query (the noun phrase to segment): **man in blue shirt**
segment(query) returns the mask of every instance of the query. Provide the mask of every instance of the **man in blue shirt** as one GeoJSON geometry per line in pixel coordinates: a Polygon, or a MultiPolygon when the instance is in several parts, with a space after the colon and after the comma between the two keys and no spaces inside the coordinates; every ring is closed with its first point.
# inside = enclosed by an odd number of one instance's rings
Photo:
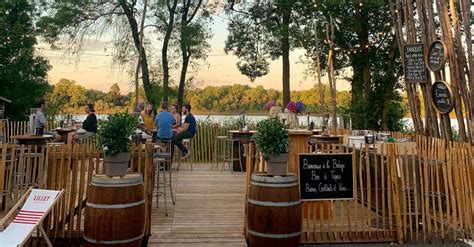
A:
{"type": "Polygon", "coordinates": [[[196,121],[194,117],[191,113],[191,106],[188,104],[182,106],[182,111],[186,116],[182,128],[178,130],[177,134],[173,137],[172,142],[172,144],[177,146],[180,150],[182,153],[182,158],[187,158],[190,154],[187,148],[182,144],[182,140],[191,138],[195,135],[196,131],[196,121]]]}
{"type": "Polygon", "coordinates": [[[160,140],[170,140],[173,136],[172,127],[175,123],[175,119],[172,114],[168,111],[168,103],[164,100],[161,105],[161,107],[162,111],[156,116],[155,121],[157,129],[157,139],[160,140]]]}

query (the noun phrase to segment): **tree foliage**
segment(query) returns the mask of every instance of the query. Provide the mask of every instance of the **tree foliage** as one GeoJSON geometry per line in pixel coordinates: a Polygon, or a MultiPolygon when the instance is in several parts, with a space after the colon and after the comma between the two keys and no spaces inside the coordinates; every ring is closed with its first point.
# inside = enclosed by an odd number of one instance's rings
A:
{"type": "MultiPolygon", "coordinates": [[[[223,112],[231,114],[239,113],[242,109],[251,112],[266,112],[265,104],[272,100],[276,101],[277,105],[283,106],[283,100],[281,96],[281,91],[273,89],[266,89],[261,86],[251,87],[248,85],[235,84],[231,86],[222,86],[220,87],[210,86],[200,89],[190,90],[188,93],[188,99],[195,112],[223,112]]],[[[309,90],[291,91],[291,100],[301,100],[306,104],[306,113],[321,113],[321,106],[319,100],[319,87],[315,86],[309,90]]],[[[338,104],[339,109],[347,108],[350,103],[350,93],[346,91],[337,92],[338,104]]],[[[329,91],[329,87],[324,84],[325,104],[326,106],[330,104],[329,91]]]]}
{"type": "MultiPolygon", "coordinates": [[[[300,37],[306,50],[308,59],[316,56],[315,51],[314,35],[318,35],[320,42],[319,47],[323,49],[321,54],[327,57],[327,43],[326,31],[329,20],[332,16],[335,25],[334,42],[336,47],[334,51],[335,61],[335,69],[342,71],[343,68],[350,67],[352,71],[352,77],[348,78],[351,82],[351,102],[350,107],[346,109],[346,113],[350,115],[354,129],[374,129],[397,130],[401,124],[400,120],[405,114],[406,109],[402,105],[401,98],[399,91],[402,87],[398,80],[402,74],[399,51],[397,46],[394,27],[392,26],[388,0],[374,1],[350,0],[340,4],[340,2],[324,1],[316,5],[313,17],[318,23],[319,29],[307,28],[304,36],[300,37]]],[[[312,62],[310,68],[314,68],[312,62]]],[[[323,59],[324,63],[328,59],[323,59]]]]}
{"type": "Polygon", "coordinates": [[[7,104],[6,115],[12,119],[21,119],[27,114],[29,108],[36,107],[36,103],[42,97],[49,87],[46,80],[47,73],[50,68],[49,64],[43,57],[36,55],[34,47],[37,42],[36,37],[37,33],[33,23],[33,19],[36,14],[34,7],[28,0],[19,0],[17,1],[0,1],[0,42],[0,95],[11,100],[12,104],[7,104]]]}
{"type": "Polygon", "coordinates": [[[302,47],[300,40],[304,30],[308,25],[309,20],[308,15],[312,15],[314,2],[307,0],[277,0],[275,1],[255,1],[239,4],[237,11],[230,11],[231,17],[228,27],[229,35],[226,41],[225,48],[225,52],[233,52],[239,59],[237,65],[238,69],[252,81],[259,77],[266,75],[269,71],[269,66],[270,60],[275,60],[282,57],[282,68],[283,100],[286,104],[290,99],[290,69],[289,54],[291,50],[302,47]]]}

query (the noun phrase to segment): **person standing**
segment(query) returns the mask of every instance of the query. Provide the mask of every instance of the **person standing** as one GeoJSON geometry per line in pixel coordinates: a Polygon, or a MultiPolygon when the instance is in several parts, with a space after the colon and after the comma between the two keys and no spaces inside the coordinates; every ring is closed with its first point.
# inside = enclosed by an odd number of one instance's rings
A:
{"type": "Polygon", "coordinates": [[[191,110],[191,105],[187,104],[182,106],[182,111],[186,116],[183,125],[178,131],[172,140],[172,144],[178,147],[180,150],[182,154],[181,158],[187,158],[190,154],[189,150],[183,145],[182,140],[184,139],[188,139],[193,138],[196,132],[196,121],[194,116],[192,115],[191,110]]]}
{"type": "Polygon", "coordinates": [[[157,131],[157,139],[160,140],[171,140],[173,136],[172,127],[175,123],[175,120],[173,116],[169,111],[168,113],[168,103],[164,100],[161,104],[161,112],[157,115],[155,119],[157,131]]]}

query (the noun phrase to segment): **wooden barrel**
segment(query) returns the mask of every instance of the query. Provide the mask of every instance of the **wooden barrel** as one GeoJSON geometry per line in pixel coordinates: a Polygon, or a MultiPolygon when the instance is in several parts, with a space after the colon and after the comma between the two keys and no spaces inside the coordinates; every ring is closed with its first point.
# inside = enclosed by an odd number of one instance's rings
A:
{"type": "Polygon", "coordinates": [[[248,201],[248,232],[250,245],[255,247],[264,246],[279,246],[286,247],[297,246],[300,240],[301,228],[301,204],[297,180],[296,176],[292,174],[280,177],[272,177],[265,174],[253,174],[251,178],[251,184],[248,201]]]}
{"type": "Polygon", "coordinates": [[[145,198],[143,181],[141,175],[137,174],[127,175],[121,178],[110,178],[103,175],[94,176],[88,190],[87,206],[85,211],[84,230],[84,238],[86,241],[86,246],[140,246],[144,233],[145,198]]]}

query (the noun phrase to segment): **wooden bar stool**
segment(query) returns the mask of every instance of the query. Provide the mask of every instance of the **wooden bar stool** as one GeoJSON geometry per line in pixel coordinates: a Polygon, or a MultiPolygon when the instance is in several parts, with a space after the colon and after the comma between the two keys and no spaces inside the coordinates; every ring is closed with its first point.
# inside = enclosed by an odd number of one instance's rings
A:
{"type": "Polygon", "coordinates": [[[214,141],[214,162],[212,162],[211,169],[212,171],[215,161],[216,167],[216,169],[218,169],[219,161],[224,162],[225,162],[225,140],[229,137],[227,136],[217,136],[214,141]]]}
{"type": "Polygon", "coordinates": [[[154,156],[154,160],[155,174],[157,179],[156,184],[156,188],[157,190],[156,195],[157,209],[159,206],[159,196],[162,195],[164,196],[165,211],[165,215],[168,216],[167,207],[167,188],[169,188],[173,205],[175,204],[175,199],[172,188],[172,169],[171,146],[171,140],[161,140],[156,143],[160,146],[161,152],[157,152],[154,156]],[[160,174],[162,180],[160,182],[160,174]],[[164,191],[160,191],[161,188],[164,191]]]}
{"type": "MultiPolygon", "coordinates": [[[[234,161],[238,161],[240,165],[241,171],[243,171],[243,169],[241,159],[240,139],[236,138],[235,139],[231,138],[227,138],[224,142],[225,143],[224,147],[225,151],[225,155],[224,162],[228,164],[232,174],[233,172],[233,165],[234,161]],[[234,145],[235,143],[238,148],[238,158],[234,157],[234,145]]],[[[221,168],[221,173],[224,169],[225,163],[221,168]]]]}
{"type": "MultiPolygon", "coordinates": [[[[192,159],[193,148],[194,144],[193,146],[192,138],[187,138],[189,139],[183,139],[183,145],[189,150],[187,151],[191,154],[184,160],[188,160],[190,164],[191,171],[193,171],[193,157],[192,159]]],[[[178,164],[177,169],[179,172],[179,168],[181,163],[181,153],[178,148],[178,164]]]]}

